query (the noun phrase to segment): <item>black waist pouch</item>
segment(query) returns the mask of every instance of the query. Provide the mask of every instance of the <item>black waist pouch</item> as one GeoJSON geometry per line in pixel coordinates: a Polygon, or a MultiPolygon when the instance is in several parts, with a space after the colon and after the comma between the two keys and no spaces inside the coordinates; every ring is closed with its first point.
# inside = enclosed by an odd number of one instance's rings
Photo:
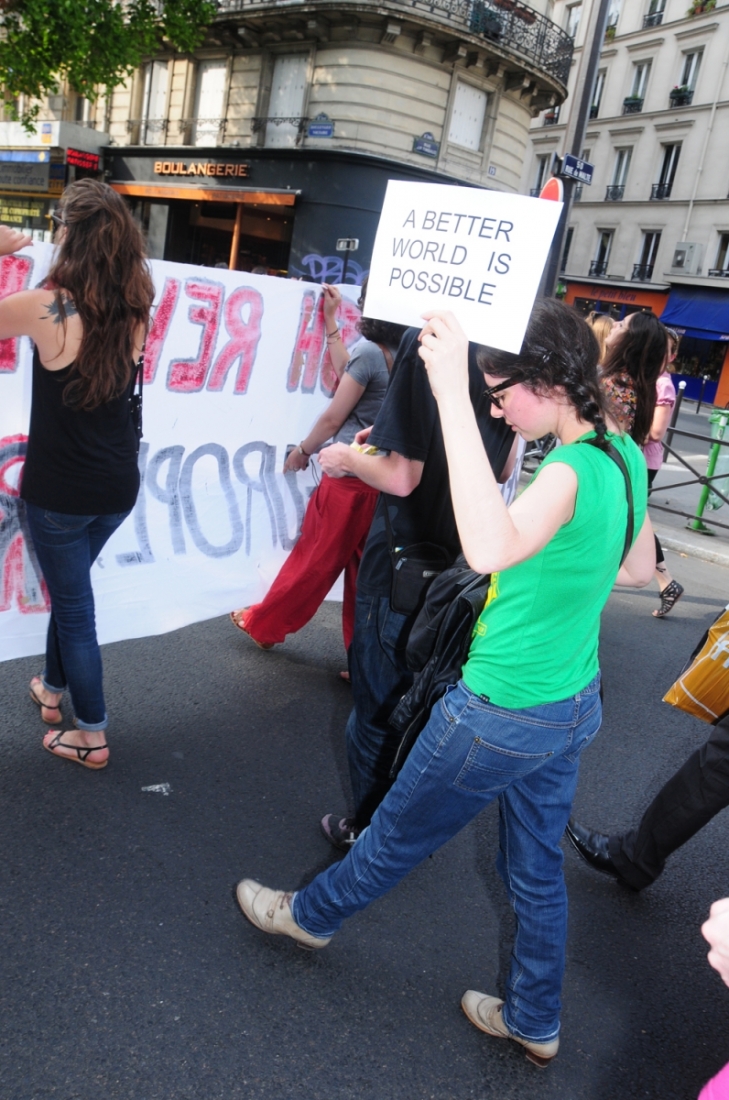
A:
{"type": "Polygon", "coordinates": [[[390,605],[393,611],[403,614],[410,614],[420,609],[428,589],[433,580],[451,565],[451,555],[443,548],[431,543],[418,543],[410,546],[390,550],[392,569],[392,578],[390,594],[390,605]]]}

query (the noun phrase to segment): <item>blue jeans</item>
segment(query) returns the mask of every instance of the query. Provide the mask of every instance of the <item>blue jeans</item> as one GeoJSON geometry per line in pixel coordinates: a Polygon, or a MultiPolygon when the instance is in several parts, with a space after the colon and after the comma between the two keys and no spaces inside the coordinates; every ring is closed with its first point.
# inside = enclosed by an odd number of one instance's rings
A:
{"type": "Polygon", "coordinates": [[[398,777],[366,829],[342,862],[331,867],[293,897],[292,910],[295,921],[313,936],[330,937],[347,918],[387,892],[425,858],[449,840],[497,796],[500,804],[500,851],[496,862],[516,915],[516,932],[506,990],[504,1021],[511,1032],[527,1040],[546,1043],[558,1034],[567,924],[567,899],[563,876],[560,841],[569,817],[577,781],[580,753],[598,731],[602,719],[598,677],[580,693],[563,701],[521,710],[503,710],[471,692],[462,681],[450,688],[435,708],[398,777]]]}
{"type": "Polygon", "coordinates": [[[41,679],[47,691],[58,693],[69,688],[78,728],[89,732],[106,729],[107,717],[103,691],[103,677],[101,656],[96,636],[94,599],[90,574],[91,567],[105,544],[129,513],[95,516],[72,515],[50,511],[26,502],[25,507],[35,551],[51,597],[51,613],[47,636],[45,668],[41,679]]]}
{"type": "Polygon", "coordinates": [[[405,664],[405,647],[414,616],[392,612],[388,597],[361,595],[356,596],[354,635],[349,651],[349,662],[353,699],[353,708],[346,727],[346,741],[357,826],[365,827],[392,784],[389,774],[401,736],[388,725],[388,719],[401,697],[411,686],[414,677],[405,664]]]}

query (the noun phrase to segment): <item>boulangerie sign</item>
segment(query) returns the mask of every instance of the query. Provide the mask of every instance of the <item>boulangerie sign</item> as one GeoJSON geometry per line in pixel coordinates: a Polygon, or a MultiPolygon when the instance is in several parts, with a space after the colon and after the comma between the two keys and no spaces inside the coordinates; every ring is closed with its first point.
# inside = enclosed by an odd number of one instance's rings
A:
{"type": "MultiPolygon", "coordinates": [[[[303,438],[332,395],[335,383],[326,345],[320,286],[275,278],[153,261],[156,290],[154,321],[145,349],[144,436],[139,457],[142,484],[135,511],[110,540],[92,571],[100,641],[105,642],[161,633],[241,607],[262,598],[296,539],[313,482],[310,472],[282,475],[286,446],[303,438]]],[[[26,447],[31,395],[32,355],[28,339],[0,341],[0,661],[38,653],[44,650],[49,602],[26,532],[18,491],[26,447]]],[[[39,284],[48,268],[53,246],[37,245],[0,261],[0,296],[39,284]]],[[[357,341],[357,288],[346,285],[338,322],[348,346],[357,341]]]]}
{"type": "Polygon", "coordinates": [[[513,352],[519,351],[563,204],[489,190],[436,184],[389,181],[372,255],[365,309],[368,316],[407,325],[422,325],[422,313],[432,310],[453,311],[470,340],[513,352]]]}

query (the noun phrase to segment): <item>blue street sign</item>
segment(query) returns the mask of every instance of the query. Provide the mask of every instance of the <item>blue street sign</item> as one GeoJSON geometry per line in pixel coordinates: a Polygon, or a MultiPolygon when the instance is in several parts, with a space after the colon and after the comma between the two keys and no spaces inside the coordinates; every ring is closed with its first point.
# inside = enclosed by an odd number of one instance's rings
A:
{"type": "Polygon", "coordinates": [[[309,122],[307,133],[309,137],[316,138],[329,138],[333,137],[334,131],[334,122],[324,113],[320,113],[314,119],[309,122]]]}
{"type": "Polygon", "coordinates": [[[590,186],[592,181],[594,166],[588,162],[568,154],[564,154],[560,175],[575,179],[584,184],[590,186]]]}
{"type": "Polygon", "coordinates": [[[433,134],[429,132],[425,132],[421,137],[417,137],[413,139],[413,151],[422,155],[434,158],[438,158],[440,143],[436,141],[433,134]]]}

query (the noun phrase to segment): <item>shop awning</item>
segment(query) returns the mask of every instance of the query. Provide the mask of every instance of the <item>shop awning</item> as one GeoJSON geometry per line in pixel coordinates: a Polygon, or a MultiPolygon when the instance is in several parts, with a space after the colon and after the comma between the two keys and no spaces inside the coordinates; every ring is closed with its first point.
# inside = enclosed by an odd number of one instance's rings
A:
{"type": "Polygon", "coordinates": [[[666,306],[659,319],[666,324],[676,328],[689,337],[715,341],[729,341],[729,290],[724,289],[682,285],[673,287],[670,292],[666,306]]]}
{"type": "Polygon", "coordinates": [[[165,199],[181,199],[191,201],[213,201],[219,203],[234,203],[258,205],[294,206],[299,192],[294,190],[278,190],[274,189],[258,190],[239,188],[232,189],[216,188],[202,188],[187,186],[172,186],[164,184],[117,183],[113,182],[110,187],[122,194],[137,197],[165,199]]]}

